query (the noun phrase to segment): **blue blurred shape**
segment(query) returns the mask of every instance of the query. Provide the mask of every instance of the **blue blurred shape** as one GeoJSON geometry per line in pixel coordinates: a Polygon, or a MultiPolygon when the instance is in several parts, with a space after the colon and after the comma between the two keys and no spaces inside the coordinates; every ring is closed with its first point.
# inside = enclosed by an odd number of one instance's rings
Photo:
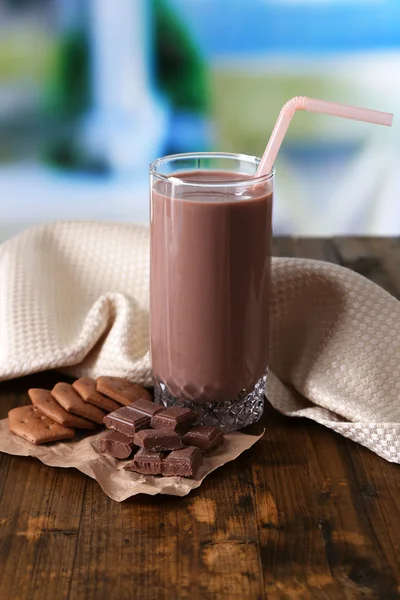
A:
{"type": "Polygon", "coordinates": [[[151,4],[146,0],[120,0],[114,3],[107,0],[90,0],[90,22],[92,90],[92,108],[84,123],[82,139],[86,152],[92,159],[105,164],[115,173],[147,172],[148,163],[160,153],[167,129],[168,107],[152,88],[151,73],[151,4]]]}
{"type": "Polygon", "coordinates": [[[296,2],[259,0],[169,0],[177,8],[196,38],[203,52],[209,57],[217,57],[221,55],[246,55],[273,52],[309,54],[316,53],[349,52],[397,48],[400,44],[400,0],[331,1],[315,1],[300,0],[296,2]]]}

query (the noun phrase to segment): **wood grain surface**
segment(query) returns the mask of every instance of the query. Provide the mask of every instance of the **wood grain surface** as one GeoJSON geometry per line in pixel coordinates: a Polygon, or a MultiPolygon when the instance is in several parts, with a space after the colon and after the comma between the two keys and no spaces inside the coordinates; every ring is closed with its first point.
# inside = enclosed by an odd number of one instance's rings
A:
{"type": "MultiPolygon", "coordinates": [[[[76,471],[48,467],[33,459],[0,455],[0,600],[121,600],[310,599],[400,599],[400,467],[386,462],[366,449],[310,421],[283,417],[269,407],[262,418],[266,428],[265,437],[249,451],[209,476],[200,488],[184,498],[139,496],[119,504],[109,499],[95,482],[76,471]]],[[[277,238],[274,242],[274,255],[315,258],[338,263],[358,271],[400,299],[400,241],[396,239],[356,239],[342,238],[332,240],[277,238]]],[[[54,373],[45,373],[15,381],[0,384],[0,418],[5,417],[10,408],[27,403],[27,388],[32,387],[50,387],[62,377],[54,373]]]]}

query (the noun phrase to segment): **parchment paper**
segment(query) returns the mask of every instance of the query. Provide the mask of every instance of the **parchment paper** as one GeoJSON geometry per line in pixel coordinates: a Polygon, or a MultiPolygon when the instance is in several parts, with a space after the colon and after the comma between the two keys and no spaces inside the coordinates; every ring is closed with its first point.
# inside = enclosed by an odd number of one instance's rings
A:
{"type": "Polygon", "coordinates": [[[249,435],[237,432],[227,434],[223,445],[204,457],[204,461],[195,479],[175,477],[146,476],[127,471],[122,466],[128,461],[120,461],[109,456],[102,454],[97,450],[99,439],[105,430],[93,435],[82,434],[71,440],[48,445],[36,446],[8,431],[8,419],[0,420],[0,451],[12,455],[37,457],[42,463],[50,466],[66,468],[75,468],[96,480],[107,495],[114,500],[120,502],[130,497],[141,493],[149,495],[164,494],[178,496],[185,496],[193,489],[199,487],[206,476],[216,469],[233,460],[256,443],[263,435],[249,435]]]}

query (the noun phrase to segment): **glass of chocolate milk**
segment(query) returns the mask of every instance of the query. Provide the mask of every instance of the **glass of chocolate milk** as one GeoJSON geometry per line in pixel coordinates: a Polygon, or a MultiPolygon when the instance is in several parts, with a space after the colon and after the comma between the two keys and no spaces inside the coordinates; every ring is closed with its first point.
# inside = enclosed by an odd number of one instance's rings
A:
{"type": "Polygon", "coordinates": [[[254,179],[259,159],[245,155],[214,153],[195,153],[162,157],[150,165],[151,209],[150,342],[156,399],[166,406],[179,405],[192,408],[198,412],[201,424],[219,426],[225,430],[238,429],[258,420],[263,412],[264,396],[268,364],[271,249],[272,230],[271,224],[274,172],[254,179]]]}

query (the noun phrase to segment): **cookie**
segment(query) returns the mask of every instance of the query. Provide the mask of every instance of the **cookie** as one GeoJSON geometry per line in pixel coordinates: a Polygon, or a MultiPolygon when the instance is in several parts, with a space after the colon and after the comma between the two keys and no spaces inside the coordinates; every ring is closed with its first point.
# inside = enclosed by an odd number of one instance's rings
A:
{"type": "Polygon", "coordinates": [[[120,408],[120,404],[110,399],[99,393],[96,389],[96,380],[87,377],[83,377],[75,381],[72,385],[75,390],[82,398],[85,402],[102,409],[108,413],[120,408]]]}
{"type": "Polygon", "coordinates": [[[95,426],[93,422],[69,413],[54,399],[50,391],[36,388],[28,389],[28,394],[33,404],[45,415],[56,422],[67,427],[86,429],[94,429],[95,426]]]}
{"type": "Polygon", "coordinates": [[[103,424],[103,419],[106,413],[98,408],[91,405],[91,404],[84,402],[80,396],[70,384],[61,382],[53,386],[52,395],[65,410],[71,413],[85,418],[99,424],[103,424]]]}
{"type": "Polygon", "coordinates": [[[18,436],[23,438],[36,445],[73,438],[75,433],[74,429],[61,425],[42,413],[36,406],[29,405],[9,410],[8,417],[9,430],[18,436]]]}
{"type": "Polygon", "coordinates": [[[116,377],[106,376],[102,376],[97,379],[97,391],[123,405],[127,405],[141,398],[144,398],[152,402],[152,396],[146,389],[125,379],[116,377]]]}

